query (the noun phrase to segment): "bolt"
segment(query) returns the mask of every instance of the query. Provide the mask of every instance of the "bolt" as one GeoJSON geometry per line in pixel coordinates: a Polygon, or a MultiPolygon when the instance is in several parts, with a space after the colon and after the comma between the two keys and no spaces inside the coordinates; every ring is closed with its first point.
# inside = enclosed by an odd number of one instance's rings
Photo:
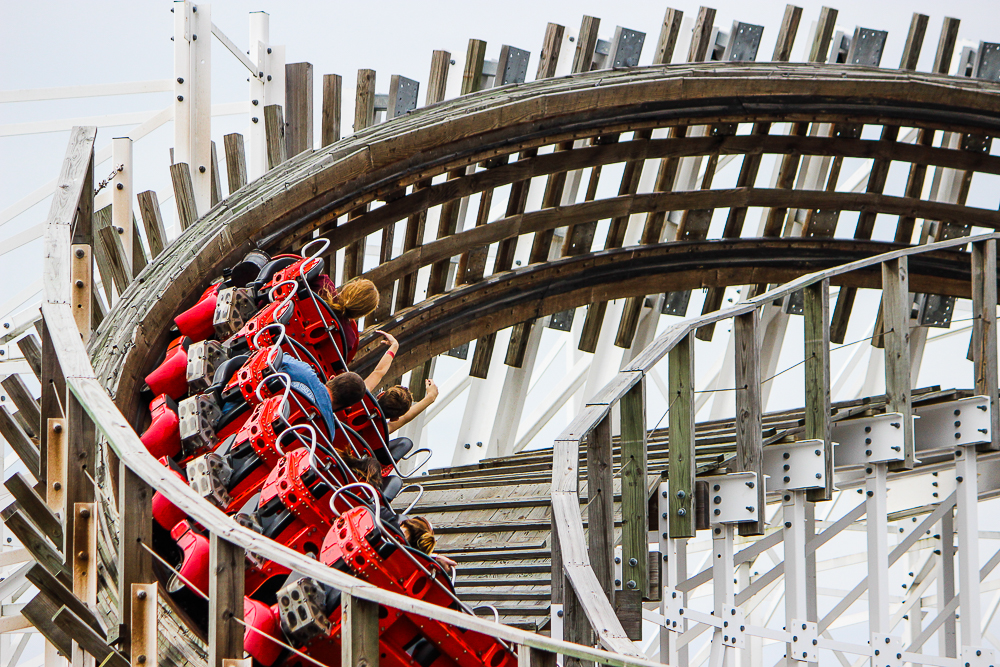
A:
{"type": "Polygon", "coordinates": [[[268,80],[266,81],[270,81],[272,80],[272,76],[271,75],[267,75],[266,79],[268,80]]]}
{"type": "Polygon", "coordinates": [[[786,460],[790,458],[790,453],[788,452],[784,452],[783,455],[783,459],[785,459],[786,460]]]}
{"type": "Polygon", "coordinates": [[[146,656],[143,654],[141,654],[137,656],[137,662],[140,664],[144,664],[146,661],[146,656]]]}
{"type": "Polygon", "coordinates": [[[75,286],[78,288],[82,288],[84,287],[84,283],[83,281],[78,279],[78,280],[75,281],[75,286]]]}
{"type": "Polygon", "coordinates": [[[629,561],[629,565],[633,567],[635,567],[636,566],[638,562],[636,558],[630,558],[629,561]]]}
{"type": "MultiPolygon", "coordinates": [[[[682,500],[686,498],[686,494],[684,490],[679,490],[676,495],[677,498],[682,500]]],[[[666,494],[664,494],[664,497],[666,497],[666,494]]]]}
{"type": "Polygon", "coordinates": [[[89,509],[85,508],[82,508],[79,513],[81,517],[85,519],[90,517],[90,513],[89,509]]]}
{"type": "Polygon", "coordinates": [[[199,171],[200,173],[204,173],[206,172],[206,168],[204,165],[200,165],[199,167],[199,171]]]}
{"type": "Polygon", "coordinates": [[[177,101],[183,101],[183,95],[178,95],[177,97],[177,101]]]}
{"type": "Polygon", "coordinates": [[[817,449],[813,451],[817,457],[821,455],[821,450],[817,449]]]}
{"type": "Polygon", "coordinates": [[[271,54],[272,52],[272,51],[271,47],[268,47],[267,50],[267,54],[271,54]]]}
{"type": "Polygon", "coordinates": [[[124,185],[122,183],[118,183],[116,186],[116,187],[119,191],[124,189],[124,185]]]}
{"type": "Polygon", "coordinates": [[[747,482],[747,487],[748,489],[752,489],[753,487],[753,482],[747,482]]]}
{"type": "Polygon", "coordinates": [[[258,123],[258,118],[256,117],[252,117],[252,122],[254,123],[258,123]]]}
{"type": "Polygon", "coordinates": [[[77,560],[85,562],[87,561],[89,557],[86,551],[80,551],[77,555],[77,560]]]}
{"type": "Polygon", "coordinates": [[[748,512],[753,513],[755,510],[756,509],[752,506],[746,506],[746,510],[747,508],[748,512]]]}
{"type": "Polygon", "coordinates": [[[197,36],[196,34],[192,34],[192,41],[196,41],[198,37],[197,36]]]}
{"type": "Polygon", "coordinates": [[[682,508],[679,508],[677,512],[678,516],[682,517],[686,516],[686,509],[682,508]]]}
{"type": "Polygon", "coordinates": [[[715,509],[714,511],[714,515],[717,516],[718,516],[721,514],[721,510],[719,509],[715,509]]]}
{"type": "Polygon", "coordinates": [[[633,590],[637,588],[637,583],[633,580],[629,580],[626,585],[628,588],[633,590]]]}
{"type": "Polygon", "coordinates": [[[788,483],[790,482],[790,478],[788,476],[784,476],[783,479],[784,483],[788,483]]]}
{"type": "Polygon", "coordinates": [[[870,449],[865,451],[865,455],[870,457],[872,455],[872,451],[870,449]]]}
{"type": "Polygon", "coordinates": [[[177,77],[177,83],[179,84],[183,84],[184,82],[184,81],[183,77],[177,77]]]}
{"type": "Polygon", "coordinates": [[[867,491],[867,497],[873,497],[873,495],[874,495],[872,491],[867,491]]]}
{"type": "Polygon", "coordinates": [[[790,529],[792,527],[792,523],[787,521],[783,524],[786,529],[790,529]]]}
{"type": "Polygon", "coordinates": [[[788,471],[790,470],[790,465],[786,464],[783,466],[783,470],[787,472],[788,471]]]}
{"type": "Polygon", "coordinates": [[[713,499],[714,504],[721,504],[721,496],[715,496],[713,499]]]}
{"type": "Polygon", "coordinates": [[[53,489],[57,491],[61,490],[61,483],[57,481],[53,483],[53,489]]]}
{"type": "Polygon", "coordinates": [[[78,248],[75,252],[75,256],[78,258],[83,258],[85,254],[83,250],[78,248]]]}
{"type": "Polygon", "coordinates": [[[816,473],[815,477],[817,478],[815,479],[820,479],[822,478],[822,474],[820,473],[816,473]]]}
{"type": "Polygon", "coordinates": [[[793,635],[793,642],[797,642],[798,641],[798,637],[793,635]]]}
{"type": "Polygon", "coordinates": [[[667,492],[668,491],[662,491],[661,493],[661,497],[666,498],[668,497],[667,492]]]}
{"type": "Polygon", "coordinates": [[[956,478],[957,482],[961,483],[963,481],[963,477],[961,476],[960,476],[956,478]]]}
{"type": "Polygon", "coordinates": [[[53,429],[54,433],[58,434],[62,432],[63,428],[62,424],[58,423],[54,424],[53,429]]]}
{"type": "Polygon", "coordinates": [[[563,610],[558,610],[557,613],[557,617],[562,618],[564,613],[563,610]]]}

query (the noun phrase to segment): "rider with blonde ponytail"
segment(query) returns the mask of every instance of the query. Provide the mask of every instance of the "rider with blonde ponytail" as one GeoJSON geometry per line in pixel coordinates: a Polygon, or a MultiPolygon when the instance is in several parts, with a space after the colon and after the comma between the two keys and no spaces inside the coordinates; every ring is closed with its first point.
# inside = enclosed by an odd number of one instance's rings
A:
{"type": "Polygon", "coordinates": [[[379,294],[378,290],[372,281],[365,279],[355,279],[342,286],[339,290],[332,286],[320,290],[319,294],[328,303],[330,307],[338,316],[342,323],[346,341],[346,348],[344,352],[344,359],[346,363],[351,363],[357,351],[359,338],[357,319],[372,314],[379,304],[379,294]]]}

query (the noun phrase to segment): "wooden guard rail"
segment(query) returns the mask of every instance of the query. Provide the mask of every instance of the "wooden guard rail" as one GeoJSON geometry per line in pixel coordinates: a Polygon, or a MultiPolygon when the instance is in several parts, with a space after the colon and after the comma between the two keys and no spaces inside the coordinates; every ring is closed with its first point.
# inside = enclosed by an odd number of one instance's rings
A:
{"type": "MultiPolygon", "coordinates": [[[[610,651],[630,645],[612,601],[629,590],[614,590],[611,563],[594,560],[595,554],[610,555],[614,545],[614,521],[610,495],[601,492],[610,487],[612,454],[611,415],[616,405],[621,415],[622,512],[622,580],[633,582],[633,590],[648,596],[645,377],[661,359],[668,356],[669,466],[669,538],[695,537],[694,336],[701,327],[733,318],[736,341],[736,470],[757,473],[758,508],[764,506],[759,317],[763,306],[804,291],[805,428],[801,438],[823,440],[826,451],[826,488],[809,492],[809,501],[831,500],[833,489],[833,446],[830,435],[830,338],[829,289],[831,278],[880,268],[882,281],[887,411],[904,414],[904,447],[899,469],[912,469],[915,457],[910,389],[909,330],[911,302],[908,278],[908,258],[929,252],[960,249],[971,243],[971,279],[967,293],[973,300],[972,351],[976,394],[990,396],[993,434],[998,432],[997,299],[997,245],[998,233],[949,240],[890,252],[805,275],[737,305],[676,324],[661,334],[594,396],[554,443],[552,474],[553,571],[552,576],[553,604],[563,604],[564,638],[585,643],[595,634],[610,651]],[[587,447],[589,534],[585,537],[578,489],[581,445],[587,447]]],[[[758,521],[739,524],[741,535],[763,535],[763,512],[758,512],[758,521]]]]}

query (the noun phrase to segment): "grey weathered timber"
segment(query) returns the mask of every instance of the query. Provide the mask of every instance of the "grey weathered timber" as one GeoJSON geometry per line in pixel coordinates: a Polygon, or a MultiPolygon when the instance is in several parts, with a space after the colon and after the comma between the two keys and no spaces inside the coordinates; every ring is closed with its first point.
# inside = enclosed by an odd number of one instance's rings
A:
{"type": "Polygon", "coordinates": [[[991,240],[972,244],[972,290],[973,312],[972,354],[975,377],[975,392],[979,395],[990,396],[991,416],[991,443],[988,448],[993,450],[1000,449],[1000,403],[998,403],[998,387],[1000,383],[998,376],[996,316],[997,292],[997,254],[996,241],[991,240]]]}
{"type": "Polygon", "coordinates": [[[188,163],[175,163],[170,166],[171,179],[174,192],[175,203],[177,207],[179,224],[183,231],[192,225],[198,218],[197,206],[195,201],[192,178],[188,163]]]}
{"type": "Polygon", "coordinates": [[[116,650],[108,645],[105,638],[87,624],[76,614],[67,607],[63,605],[52,618],[52,622],[57,626],[63,628],[73,639],[74,643],[93,657],[102,667],[130,667],[130,663],[116,650]]]}
{"type": "Polygon", "coordinates": [[[683,12],[679,10],[671,8],[667,8],[660,31],[656,48],[654,55],[654,63],[663,64],[668,64],[672,61],[672,57],[675,49],[680,30],[683,17],[683,12]]]}
{"type": "MultiPolygon", "coordinates": [[[[163,250],[167,243],[167,239],[156,193],[151,189],[137,194],[139,209],[149,246],[151,258],[155,259],[163,250]]],[[[228,151],[228,139],[227,141],[227,169],[232,164],[229,160],[228,151]]],[[[229,186],[232,187],[232,181],[229,186]]]]}
{"type": "Polygon", "coordinates": [[[118,507],[128,508],[128,520],[120,522],[118,569],[119,619],[132,619],[132,587],[136,584],[146,584],[155,582],[150,554],[143,546],[152,548],[152,502],[153,492],[149,485],[131,470],[124,466],[120,478],[118,507]]]}
{"type": "Polygon", "coordinates": [[[238,133],[232,133],[223,136],[226,159],[228,192],[231,195],[244,186],[247,181],[247,176],[245,152],[243,135],[238,133]]]}
{"type": "Polygon", "coordinates": [[[0,435],[14,451],[30,473],[37,478],[39,469],[39,449],[30,439],[4,406],[0,406],[0,435]]]}
{"type": "Polygon", "coordinates": [[[41,375],[41,349],[39,345],[37,337],[32,334],[30,334],[21,338],[17,341],[17,345],[25,360],[29,365],[36,378],[40,379],[41,375]]]}
{"type": "Polygon", "coordinates": [[[313,148],[313,64],[306,62],[285,64],[285,136],[287,156],[292,157],[302,152],[313,148]]]}
{"type": "Polygon", "coordinates": [[[775,47],[772,57],[772,61],[779,62],[787,62],[790,58],[792,49],[802,15],[802,8],[790,4],[786,6],[775,47]]]}
{"type": "Polygon", "coordinates": [[[830,48],[830,44],[832,39],[838,14],[838,10],[825,6],[821,8],[819,20],[814,35],[814,40],[810,48],[808,62],[825,62],[830,48]]]}
{"type": "Polygon", "coordinates": [[[144,246],[142,237],[139,230],[138,223],[133,213],[132,219],[133,235],[132,261],[131,266],[132,271],[131,276],[133,278],[139,275],[144,268],[148,265],[149,259],[144,246]]]}
{"type": "Polygon", "coordinates": [[[685,336],[669,351],[668,368],[668,405],[670,437],[669,460],[669,486],[670,500],[669,533],[672,538],[695,537],[694,488],[695,469],[694,386],[694,345],[691,336],[685,336]]]}
{"type": "Polygon", "coordinates": [[[831,500],[833,492],[834,451],[831,440],[830,411],[831,402],[829,344],[829,280],[822,280],[803,289],[804,334],[805,428],[803,438],[823,440],[826,460],[825,489],[808,491],[808,499],[812,501],[831,500]]]}
{"type": "Polygon", "coordinates": [[[112,265],[107,250],[107,245],[101,241],[98,233],[100,229],[111,225],[111,204],[95,212],[93,222],[94,238],[95,242],[91,249],[93,254],[93,263],[99,272],[104,293],[108,304],[112,304],[114,293],[114,281],[112,277],[112,265]]]}
{"type": "Polygon", "coordinates": [[[359,69],[357,75],[355,106],[355,113],[353,131],[356,133],[374,124],[374,103],[376,79],[376,71],[369,69],[359,69]]]}
{"type": "Polygon", "coordinates": [[[4,485],[17,502],[20,508],[42,533],[56,545],[61,544],[63,540],[63,529],[61,520],[48,506],[29,481],[19,472],[14,474],[5,481],[4,485]]]}
{"type": "Polygon", "coordinates": [[[885,379],[888,411],[901,413],[904,440],[903,449],[903,459],[895,468],[911,470],[915,464],[915,455],[911,399],[911,374],[909,338],[910,314],[912,305],[909,291],[908,262],[905,256],[882,263],[882,295],[884,331],[885,379]]]}
{"type": "Polygon", "coordinates": [[[3,521],[5,526],[29,552],[34,560],[53,577],[59,580],[62,586],[68,587],[72,585],[69,569],[65,566],[62,552],[52,546],[51,542],[40,532],[15,502],[3,510],[3,521]]]}
{"type": "Polygon", "coordinates": [[[916,70],[917,64],[926,30],[930,18],[926,15],[915,12],[912,17],[910,26],[901,60],[900,69],[906,71],[916,70]]]}
{"type": "Polygon", "coordinates": [[[342,86],[342,76],[337,74],[325,74],[323,78],[321,124],[321,146],[325,147],[341,139],[342,86]]]}
{"type": "Polygon", "coordinates": [[[546,29],[542,47],[539,57],[539,64],[535,80],[547,78],[554,76],[560,53],[563,37],[565,30],[564,26],[553,23],[548,23],[546,29]]]}
{"type": "Polygon", "coordinates": [[[640,380],[623,396],[619,404],[621,423],[621,455],[620,474],[622,482],[622,554],[623,590],[636,591],[643,597],[649,596],[648,558],[648,543],[647,442],[645,382],[640,380]]]}
{"type": "Polygon", "coordinates": [[[600,19],[595,17],[584,15],[582,20],[581,27],[577,36],[577,43],[572,66],[572,72],[586,72],[591,70],[594,55],[597,44],[600,19]]]}
{"type": "MultiPolygon", "coordinates": [[[[581,604],[579,596],[567,580],[563,585],[563,638],[567,641],[584,645],[594,645],[594,632],[587,618],[585,610],[581,604]]],[[[564,657],[564,667],[593,667],[594,662],[568,657],[564,657]]]]}
{"type": "Polygon", "coordinates": [[[694,25],[692,38],[687,56],[687,62],[698,62],[705,61],[708,55],[709,45],[716,14],[716,9],[701,6],[694,25]]]}
{"type": "Polygon", "coordinates": [[[587,435],[586,447],[588,492],[588,543],[592,566],[595,574],[608,600],[613,603],[615,590],[613,557],[614,553],[614,507],[611,423],[610,415],[603,420],[587,435]]]}
{"type": "Polygon", "coordinates": [[[96,433],[94,423],[76,396],[67,390],[64,401],[66,408],[66,479],[64,495],[66,509],[64,527],[65,544],[64,549],[68,566],[72,557],[72,547],[71,540],[74,535],[75,514],[68,509],[79,503],[92,503],[95,498],[95,489],[93,480],[97,478],[96,471],[96,433]]]}
{"type": "Polygon", "coordinates": [[[522,645],[519,645],[517,649],[518,663],[518,667],[554,667],[556,663],[556,654],[522,645]]]}
{"type": "Polygon", "coordinates": [[[379,642],[379,604],[346,594],[342,594],[341,601],[342,614],[341,645],[341,664],[345,667],[378,667],[380,655],[379,642]]]}
{"type": "Polygon", "coordinates": [[[431,67],[428,81],[425,105],[430,105],[435,104],[444,100],[446,93],[447,76],[450,65],[451,54],[447,51],[439,50],[434,50],[432,54],[431,67]]]}
{"type": "Polygon", "coordinates": [[[211,183],[211,194],[210,198],[211,206],[217,205],[224,197],[221,185],[221,177],[216,143],[212,140],[210,153],[211,183]]]}
{"type": "Polygon", "coordinates": [[[736,408],[736,470],[753,472],[757,474],[756,488],[758,501],[755,521],[739,523],[739,533],[744,536],[764,534],[765,524],[764,515],[763,450],[761,421],[762,415],[761,392],[759,324],[759,311],[755,310],[734,318],[736,408]]]}
{"type": "Polygon", "coordinates": [[[284,162],[288,156],[285,138],[285,126],[282,106],[277,104],[264,106],[264,118],[266,137],[266,149],[269,171],[284,162]]]}
{"type": "Polygon", "coordinates": [[[209,579],[208,594],[209,599],[208,658],[208,667],[223,667],[223,659],[242,658],[244,654],[244,628],[238,621],[243,619],[244,579],[244,565],[246,556],[243,548],[228,541],[213,532],[210,537],[209,579]]]}
{"type": "Polygon", "coordinates": [[[4,391],[22,416],[32,428],[34,433],[40,433],[41,415],[38,400],[33,397],[20,375],[12,374],[3,379],[0,383],[4,391]]]}
{"type": "MultiPolygon", "coordinates": [[[[40,405],[40,412],[47,418],[65,416],[62,407],[66,390],[65,377],[62,371],[47,324],[42,319],[42,369],[40,405]]],[[[47,468],[49,437],[48,428],[42,428],[39,434],[39,457],[37,461],[37,469],[40,473],[35,477],[40,481],[47,481],[47,468]]]]}
{"type": "Polygon", "coordinates": [[[470,39],[468,44],[465,64],[463,72],[461,91],[461,96],[478,91],[482,88],[482,74],[485,55],[487,45],[485,41],[476,39],[470,39]]]}
{"type": "Polygon", "coordinates": [[[108,273],[102,274],[102,280],[107,281],[113,280],[116,289],[119,295],[125,291],[131,281],[129,266],[125,256],[125,251],[121,241],[120,234],[114,226],[102,226],[96,230],[98,245],[103,247],[104,256],[107,262],[108,273]]]}

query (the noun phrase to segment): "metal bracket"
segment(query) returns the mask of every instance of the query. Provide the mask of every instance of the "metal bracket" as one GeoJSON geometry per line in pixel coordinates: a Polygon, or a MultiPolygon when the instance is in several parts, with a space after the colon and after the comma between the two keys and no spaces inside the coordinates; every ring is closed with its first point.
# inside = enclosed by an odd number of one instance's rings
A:
{"type": "Polygon", "coordinates": [[[851,40],[846,59],[847,64],[879,67],[888,33],[883,31],[857,27],[851,40]]]}
{"type": "Polygon", "coordinates": [[[952,448],[956,446],[987,444],[991,442],[991,425],[990,400],[988,396],[974,396],[943,403],[914,408],[914,415],[920,418],[920,428],[914,430],[915,448],[917,452],[952,448]]]}
{"type": "Polygon", "coordinates": [[[837,445],[835,457],[839,465],[862,465],[873,463],[903,460],[904,456],[902,451],[904,442],[902,423],[903,417],[901,413],[886,413],[879,415],[836,422],[832,423],[832,438],[837,445]]]}
{"type": "Polygon", "coordinates": [[[624,68],[637,66],[644,42],[646,33],[617,26],[609,50],[609,55],[606,64],[609,68],[624,68]]]}
{"type": "Polygon", "coordinates": [[[872,649],[872,667],[902,667],[904,646],[901,637],[879,633],[872,633],[871,645],[872,649]]]}
{"type": "Polygon", "coordinates": [[[734,21],[722,59],[724,61],[742,62],[755,61],[764,27],[763,26],[734,21]]]}
{"type": "Polygon", "coordinates": [[[958,663],[970,667],[993,667],[996,663],[996,652],[992,649],[981,647],[969,647],[967,646],[962,648],[961,658],[958,663]]]}
{"type": "Polygon", "coordinates": [[[763,472],[767,479],[766,490],[800,490],[814,488],[825,488],[825,469],[824,440],[811,439],[791,443],[767,446],[763,450],[763,472]]]}
{"type": "Polygon", "coordinates": [[[980,41],[979,47],[976,51],[975,64],[973,70],[974,74],[974,78],[992,81],[996,81],[1000,80],[1000,44],[980,41]]]}
{"type": "Polygon", "coordinates": [[[746,621],[743,611],[736,607],[724,605],[723,610],[722,627],[723,639],[724,645],[734,648],[745,649],[746,621]]]}
{"type": "Polygon", "coordinates": [[[758,496],[754,486],[759,482],[755,471],[705,477],[704,481],[708,482],[710,490],[709,496],[710,520],[711,524],[751,522],[756,521],[758,514],[757,500],[758,496]]]}
{"type": "Polygon", "coordinates": [[[387,101],[387,119],[395,118],[404,115],[417,107],[419,88],[419,82],[399,75],[393,75],[390,81],[390,88],[387,101]]]}
{"type": "Polygon", "coordinates": [[[520,84],[526,80],[527,68],[531,52],[507,45],[503,45],[497,64],[494,87],[510,84],[520,84]]]}
{"type": "Polygon", "coordinates": [[[798,620],[793,620],[791,626],[791,634],[790,659],[802,662],[818,662],[818,632],[817,623],[798,620]]]}
{"type": "Polygon", "coordinates": [[[672,589],[664,589],[663,618],[663,626],[668,630],[679,633],[684,631],[683,619],[685,611],[683,603],[683,595],[677,591],[672,589]]]}

